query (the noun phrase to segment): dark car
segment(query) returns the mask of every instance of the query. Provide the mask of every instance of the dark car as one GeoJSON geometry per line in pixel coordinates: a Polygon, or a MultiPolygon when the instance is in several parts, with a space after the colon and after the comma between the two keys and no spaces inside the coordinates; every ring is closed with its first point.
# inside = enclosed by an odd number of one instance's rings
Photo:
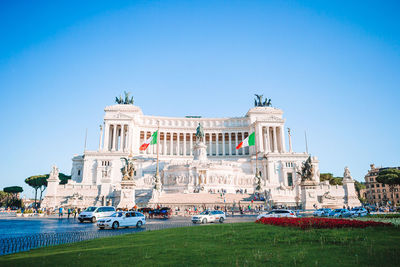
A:
{"type": "Polygon", "coordinates": [[[170,218],[172,214],[172,209],[168,207],[164,207],[159,209],[155,209],[150,213],[150,217],[155,217],[170,218]]]}

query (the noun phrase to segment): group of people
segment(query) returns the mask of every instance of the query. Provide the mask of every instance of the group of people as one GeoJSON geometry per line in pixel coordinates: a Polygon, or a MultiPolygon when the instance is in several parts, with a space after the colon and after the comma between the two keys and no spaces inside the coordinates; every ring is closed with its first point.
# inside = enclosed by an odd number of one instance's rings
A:
{"type": "Polygon", "coordinates": [[[64,212],[65,214],[66,212],[68,220],[72,214],[75,220],[77,215],[78,214],[82,211],[81,210],[80,208],[66,208],[60,207],[58,210],[59,218],[63,218],[64,212]]]}

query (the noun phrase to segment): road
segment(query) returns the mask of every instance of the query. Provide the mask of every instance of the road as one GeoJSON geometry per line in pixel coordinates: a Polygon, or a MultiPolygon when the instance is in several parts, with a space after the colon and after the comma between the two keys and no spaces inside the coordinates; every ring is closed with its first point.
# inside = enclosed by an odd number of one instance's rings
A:
{"type": "MultiPolygon", "coordinates": [[[[37,217],[26,218],[22,217],[6,216],[0,216],[0,238],[6,238],[28,236],[37,234],[52,233],[90,232],[98,232],[96,224],[88,223],[79,223],[77,219],[69,218],[71,219],[64,218],[60,219],[57,217],[45,217],[41,218],[37,217]]],[[[190,226],[198,226],[191,223],[191,217],[176,216],[169,219],[148,219],[146,225],[139,231],[148,230],[157,230],[167,228],[190,226]]],[[[255,216],[236,216],[232,217],[227,217],[226,223],[246,222],[255,221],[255,216]]],[[[136,232],[139,230],[135,228],[131,228],[127,229],[119,229],[117,234],[122,234],[132,232],[136,232]]]]}

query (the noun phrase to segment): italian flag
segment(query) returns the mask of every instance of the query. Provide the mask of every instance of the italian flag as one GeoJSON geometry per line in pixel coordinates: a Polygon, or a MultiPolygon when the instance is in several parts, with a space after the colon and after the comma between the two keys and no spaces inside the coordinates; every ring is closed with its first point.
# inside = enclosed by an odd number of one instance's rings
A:
{"type": "Polygon", "coordinates": [[[144,151],[145,150],[147,149],[149,145],[157,144],[157,142],[158,130],[152,134],[151,137],[146,140],[145,143],[142,144],[139,149],[144,151]]]}
{"type": "Polygon", "coordinates": [[[243,147],[254,146],[255,144],[255,132],[252,132],[249,136],[242,141],[236,148],[237,149],[239,149],[243,147]]]}

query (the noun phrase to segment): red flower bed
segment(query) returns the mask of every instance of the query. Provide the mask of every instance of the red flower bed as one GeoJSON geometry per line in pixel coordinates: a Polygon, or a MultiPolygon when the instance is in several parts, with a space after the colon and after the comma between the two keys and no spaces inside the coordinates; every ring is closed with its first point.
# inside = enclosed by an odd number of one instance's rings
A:
{"type": "Polygon", "coordinates": [[[267,224],[281,226],[286,226],[297,227],[303,229],[308,229],[313,228],[317,229],[328,228],[349,228],[347,227],[356,228],[363,228],[373,226],[392,226],[392,223],[387,223],[371,221],[366,221],[343,219],[321,218],[308,217],[298,218],[289,218],[284,217],[280,218],[262,218],[255,223],[267,224]]]}

